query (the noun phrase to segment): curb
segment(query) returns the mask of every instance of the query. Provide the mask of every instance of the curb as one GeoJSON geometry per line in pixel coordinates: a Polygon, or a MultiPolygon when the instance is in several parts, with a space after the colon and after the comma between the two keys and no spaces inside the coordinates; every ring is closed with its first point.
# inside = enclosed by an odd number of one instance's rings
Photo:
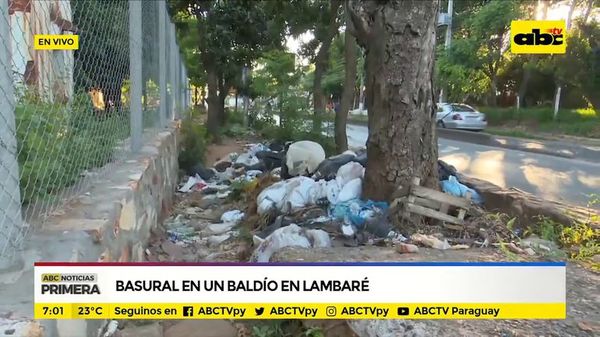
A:
{"type": "MultiPolygon", "coordinates": [[[[572,151],[566,150],[559,150],[543,148],[528,147],[521,144],[511,144],[505,141],[513,138],[507,137],[497,138],[496,136],[483,132],[478,132],[438,128],[437,131],[439,137],[447,139],[473,143],[483,145],[494,147],[503,148],[525,152],[548,155],[558,157],[574,159],[575,155],[572,151]]],[[[534,141],[530,141],[529,143],[534,143],[534,141]]]]}

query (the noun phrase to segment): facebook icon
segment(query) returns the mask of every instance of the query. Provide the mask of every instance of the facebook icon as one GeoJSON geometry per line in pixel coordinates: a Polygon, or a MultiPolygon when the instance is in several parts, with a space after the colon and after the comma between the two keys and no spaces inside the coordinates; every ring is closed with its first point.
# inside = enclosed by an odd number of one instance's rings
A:
{"type": "Polygon", "coordinates": [[[190,317],[194,316],[194,310],[192,306],[184,306],[183,309],[183,316],[186,317],[190,317]]]}

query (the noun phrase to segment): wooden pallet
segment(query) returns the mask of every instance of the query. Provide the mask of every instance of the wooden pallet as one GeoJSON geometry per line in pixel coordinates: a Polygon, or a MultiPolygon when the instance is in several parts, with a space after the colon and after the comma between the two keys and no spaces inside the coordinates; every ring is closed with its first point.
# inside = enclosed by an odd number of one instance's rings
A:
{"type": "MultiPolygon", "coordinates": [[[[454,229],[460,230],[464,224],[464,218],[471,206],[471,194],[468,192],[466,198],[457,197],[438,191],[420,186],[420,178],[414,178],[410,187],[408,196],[394,200],[391,207],[396,207],[402,205],[403,218],[409,218],[413,214],[435,219],[446,223],[461,226],[454,229]],[[452,206],[458,210],[458,214],[454,216],[448,213],[452,206]]],[[[445,226],[452,228],[452,225],[445,226]]]]}

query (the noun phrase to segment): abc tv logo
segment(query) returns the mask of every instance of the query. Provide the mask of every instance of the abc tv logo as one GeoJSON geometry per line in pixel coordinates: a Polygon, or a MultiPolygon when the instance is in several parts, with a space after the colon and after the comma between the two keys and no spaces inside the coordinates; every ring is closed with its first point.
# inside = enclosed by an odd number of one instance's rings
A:
{"type": "Polygon", "coordinates": [[[516,34],[514,38],[514,42],[519,45],[527,45],[531,46],[538,45],[560,45],[564,43],[562,31],[563,33],[563,29],[559,28],[552,28],[550,29],[546,29],[546,33],[541,33],[539,29],[532,29],[532,33],[522,33],[516,34]]]}
{"type": "Polygon", "coordinates": [[[512,21],[511,26],[511,52],[517,54],[564,54],[566,51],[566,30],[564,21],[512,21]]]}

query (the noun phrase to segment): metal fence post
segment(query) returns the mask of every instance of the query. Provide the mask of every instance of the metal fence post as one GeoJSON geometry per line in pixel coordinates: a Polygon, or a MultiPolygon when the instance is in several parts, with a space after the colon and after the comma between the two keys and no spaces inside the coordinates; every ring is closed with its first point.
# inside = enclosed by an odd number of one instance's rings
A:
{"type": "MultiPolygon", "coordinates": [[[[19,168],[17,158],[17,149],[15,112],[15,100],[12,73],[11,38],[3,38],[0,42],[0,100],[4,101],[0,106],[0,270],[12,267],[16,261],[15,257],[20,257],[18,251],[23,240],[23,224],[21,210],[21,199],[19,185],[19,168]]],[[[10,37],[10,31],[7,1],[0,1],[0,37],[10,37]]]]}
{"type": "Polygon", "coordinates": [[[170,90],[171,94],[170,107],[170,118],[175,120],[176,112],[176,104],[177,100],[176,89],[176,61],[177,63],[176,54],[175,31],[174,24],[171,23],[169,31],[170,57],[170,90]]]}
{"type": "Polygon", "coordinates": [[[183,60],[183,55],[180,54],[181,63],[180,70],[181,76],[180,83],[182,88],[181,90],[181,94],[182,110],[183,110],[187,109],[186,100],[186,90],[187,92],[186,81],[185,68],[183,60]]]}
{"type": "Polygon", "coordinates": [[[159,84],[160,96],[159,119],[161,128],[166,126],[167,108],[167,62],[166,55],[167,51],[166,44],[166,25],[167,21],[166,2],[163,0],[157,2],[158,7],[159,29],[159,84]]]}
{"type": "Polygon", "coordinates": [[[131,150],[136,153],[142,146],[142,65],[142,28],[141,13],[142,11],[141,2],[136,0],[129,0],[129,26],[130,68],[130,104],[131,150]]]}
{"type": "Polygon", "coordinates": [[[190,99],[189,94],[190,90],[189,85],[189,81],[187,73],[187,69],[185,65],[184,65],[183,69],[184,79],[184,88],[185,86],[184,94],[184,98],[185,108],[188,109],[190,108],[190,99]]]}
{"type": "MultiPolygon", "coordinates": [[[[178,119],[180,114],[180,110],[181,106],[180,101],[181,97],[180,92],[180,85],[179,81],[180,75],[179,66],[180,68],[180,62],[177,42],[175,40],[175,48],[174,46],[175,54],[175,66],[174,71],[175,69],[174,78],[174,92],[175,104],[174,119],[178,119]]],[[[176,35],[174,29],[174,40],[176,35]]]]}

